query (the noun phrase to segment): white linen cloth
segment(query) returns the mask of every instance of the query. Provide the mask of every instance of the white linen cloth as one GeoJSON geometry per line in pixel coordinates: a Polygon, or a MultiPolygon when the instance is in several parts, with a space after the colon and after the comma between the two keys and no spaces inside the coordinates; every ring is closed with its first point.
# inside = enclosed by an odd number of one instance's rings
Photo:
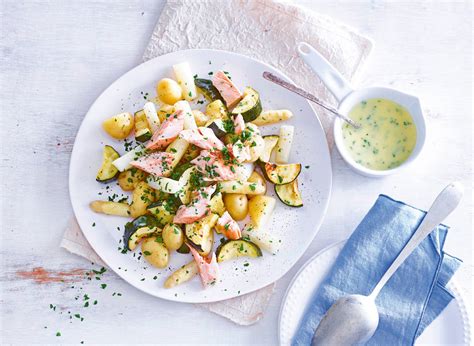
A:
{"type": "MultiPolygon", "coordinates": [[[[348,80],[352,80],[366,60],[372,48],[372,42],[352,29],[327,17],[287,2],[278,2],[270,0],[243,0],[223,1],[215,0],[185,1],[169,0],[164,7],[143,57],[144,61],[174,51],[193,48],[211,48],[237,52],[257,59],[272,65],[290,77],[295,83],[311,92],[331,105],[335,102],[329,92],[298,56],[295,47],[298,42],[304,41],[310,44],[323,54],[348,80]]],[[[249,325],[255,323],[262,317],[274,290],[274,283],[257,291],[221,302],[200,304],[199,305],[240,325],[249,325]]],[[[72,217],[62,239],[61,246],[72,253],[82,256],[95,263],[103,263],[87,242],[75,218],[72,217]]],[[[333,142],[330,129],[332,116],[324,114],[320,119],[326,132],[330,148],[333,142]]],[[[318,113],[323,115],[323,109],[317,108],[318,113]]]]}

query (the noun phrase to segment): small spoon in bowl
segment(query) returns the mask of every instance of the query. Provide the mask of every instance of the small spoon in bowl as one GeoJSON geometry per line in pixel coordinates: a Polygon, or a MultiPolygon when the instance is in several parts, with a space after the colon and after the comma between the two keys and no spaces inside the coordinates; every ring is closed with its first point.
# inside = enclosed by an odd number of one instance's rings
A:
{"type": "Polygon", "coordinates": [[[293,92],[317,104],[335,115],[341,119],[355,128],[360,128],[361,125],[353,121],[353,120],[342,114],[332,107],[325,104],[312,94],[301,88],[300,88],[293,84],[285,81],[277,76],[267,71],[263,72],[263,78],[264,78],[293,92]]]}
{"type": "Polygon", "coordinates": [[[408,242],[368,296],[354,294],[345,296],[337,300],[326,313],[320,322],[312,339],[312,345],[352,345],[364,343],[370,339],[378,327],[379,316],[375,302],[376,297],[387,282],[405,260],[428,234],[451,213],[459,204],[463,194],[463,186],[459,183],[451,183],[440,193],[430,208],[419,226],[408,242]]]}

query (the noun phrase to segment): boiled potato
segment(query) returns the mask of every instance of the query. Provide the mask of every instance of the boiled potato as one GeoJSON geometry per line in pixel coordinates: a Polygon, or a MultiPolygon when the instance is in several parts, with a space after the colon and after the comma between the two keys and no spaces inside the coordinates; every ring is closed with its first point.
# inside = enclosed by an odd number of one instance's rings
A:
{"type": "Polygon", "coordinates": [[[171,288],[181,284],[188,281],[198,274],[198,268],[197,263],[193,260],[180,268],[170,275],[166,280],[164,284],[164,288],[171,288]]]}
{"type": "Polygon", "coordinates": [[[119,174],[118,181],[119,186],[125,191],[132,191],[136,187],[139,182],[144,181],[147,175],[146,173],[142,171],[135,168],[131,168],[131,169],[124,171],[119,174]]]}
{"type": "MultiPolygon", "coordinates": [[[[265,195],[267,189],[266,186],[266,182],[262,175],[257,172],[258,171],[253,171],[251,175],[248,179],[247,181],[252,183],[256,183],[258,185],[262,185],[264,188],[263,192],[259,193],[258,195],[265,195]]],[[[257,195],[249,195],[248,195],[248,198],[252,198],[253,197],[257,195]]]]}
{"type": "Polygon", "coordinates": [[[164,104],[166,105],[161,106],[159,110],[158,109],[157,114],[161,123],[162,123],[171,115],[176,111],[174,106],[164,104]]]}
{"type": "Polygon", "coordinates": [[[168,264],[169,260],[169,252],[163,243],[160,235],[156,235],[145,239],[142,241],[141,246],[142,253],[144,257],[149,263],[155,267],[160,268],[166,268],[168,264]]]}
{"type": "Polygon", "coordinates": [[[131,217],[135,218],[145,214],[147,210],[148,205],[149,205],[155,200],[156,192],[145,182],[143,181],[138,183],[133,191],[132,196],[132,202],[130,206],[131,217]]]}
{"type": "Polygon", "coordinates": [[[248,197],[244,194],[224,194],[224,204],[227,210],[234,220],[240,221],[244,219],[249,211],[248,206],[248,197]]]}
{"type": "Polygon", "coordinates": [[[168,78],[164,78],[159,81],[156,87],[156,91],[159,99],[163,102],[167,104],[172,105],[178,101],[182,99],[182,90],[178,83],[172,79],[168,78]]]}
{"type": "Polygon", "coordinates": [[[184,242],[184,234],[182,230],[178,225],[174,224],[167,224],[163,229],[162,235],[164,244],[168,250],[176,250],[180,248],[183,244],[184,242]]]}
{"type": "Polygon", "coordinates": [[[205,126],[209,120],[209,118],[202,112],[198,110],[192,110],[192,113],[193,115],[197,126],[205,126]]]}
{"type": "Polygon", "coordinates": [[[263,229],[270,219],[276,204],[275,198],[268,196],[263,195],[259,195],[251,199],[248,204],[250,218],[257,228],[263,229]]]}
{"type": "Polygon", "coordinates": [[[130,217],[131,213],[131,208],[127,203],[123,203],[108,201],[94,201],[90,203],[90,208],[94,211],[98,213],[103,213],[103,214],[119,216],[130,217]]]}
{"type": "Polygon", "coordinates": [[[132,130],[134,126],[134,117],[129,113],[120,113],[104,121],[102,125],[105,131],[111,136],[116,139],[125,139],[129,135],[132,130]]]}

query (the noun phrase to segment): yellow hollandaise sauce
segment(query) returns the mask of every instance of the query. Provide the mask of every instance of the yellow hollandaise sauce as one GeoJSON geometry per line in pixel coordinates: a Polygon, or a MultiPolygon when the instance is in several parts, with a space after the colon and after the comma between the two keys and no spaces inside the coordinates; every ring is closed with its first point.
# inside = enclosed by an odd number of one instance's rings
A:
{"type": "Polygon", "coordinates": [[[342,124],[342,133],[344,145],[354,160],[361,165],[370,169],[377,170],[386,170],[396,168],[406,161],[412,152],[415,146],[417,137],[416,127],[412,117],[406,108],[388,99],[376,98],[372,98],[363,101],[354,106],[349,113],[349,117],[353,120],[362,125],[357,129],[346,123],[342,124]]]}

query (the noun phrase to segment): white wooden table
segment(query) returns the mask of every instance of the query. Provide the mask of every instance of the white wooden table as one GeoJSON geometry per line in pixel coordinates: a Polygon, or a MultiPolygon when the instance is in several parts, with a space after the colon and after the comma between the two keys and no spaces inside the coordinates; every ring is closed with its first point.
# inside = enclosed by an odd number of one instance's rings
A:
{"type": "Polygon", "coordinates": [[[59,248],[62,233],[72,212],[68,195],[68,163],[75,135],[86,111],[101,91],[122,74],[141,62],[141,56],[162,8],[163,2],[148,0],[106,1],[36,1],[2,0],[0,4],[1,110],[1,250],[2,267],[0,275],[1,294],[0,339],[1,343],[177,343],[276,344],[278,314],[283,294],[297,269],[315,252],[334,242],[348,237],[380,192],[426,209],[439,190],[451,180],[460,180],[465,184],[467,194],[460,207],[446,222],[453,227],[446,248],[466,262],[456,277],[470,302],[472,293],[472,84],[471,45],[472,9],[470,4],[384,3],[378,1],[345,3],[309,2],[304,5],[337,18],[355,27],[375,40],[375,50],[359,85],[386,84],[418,94],[423,98],[429,121],[429,137],[426,151],[417,164],[402,174],[381,180],[368,179],[355,174],[344,164],[336,151],[332,152],[334,176],[333,193],[328,213],[319,234],[301,260],[279,283],[264,318],[254,326],[241,327],[198,307],[159,300],[138,291],[110,272],[104,274],[101,281],[81,279],[81,271],[92,268],[90,263],[59,248]],[[90,306],[84,309],[84,293],[90,297],[90,306]],[[31,272],[36,269],[36,273],[36,280],[31,279],[31,272]],[[100,283],[107,283],[107,289],[100,289],[100,283]],[[62,278],[79,282],[61,282],[62,278]],[[74,317],[78,312],[85,320],[74,317]]]}

